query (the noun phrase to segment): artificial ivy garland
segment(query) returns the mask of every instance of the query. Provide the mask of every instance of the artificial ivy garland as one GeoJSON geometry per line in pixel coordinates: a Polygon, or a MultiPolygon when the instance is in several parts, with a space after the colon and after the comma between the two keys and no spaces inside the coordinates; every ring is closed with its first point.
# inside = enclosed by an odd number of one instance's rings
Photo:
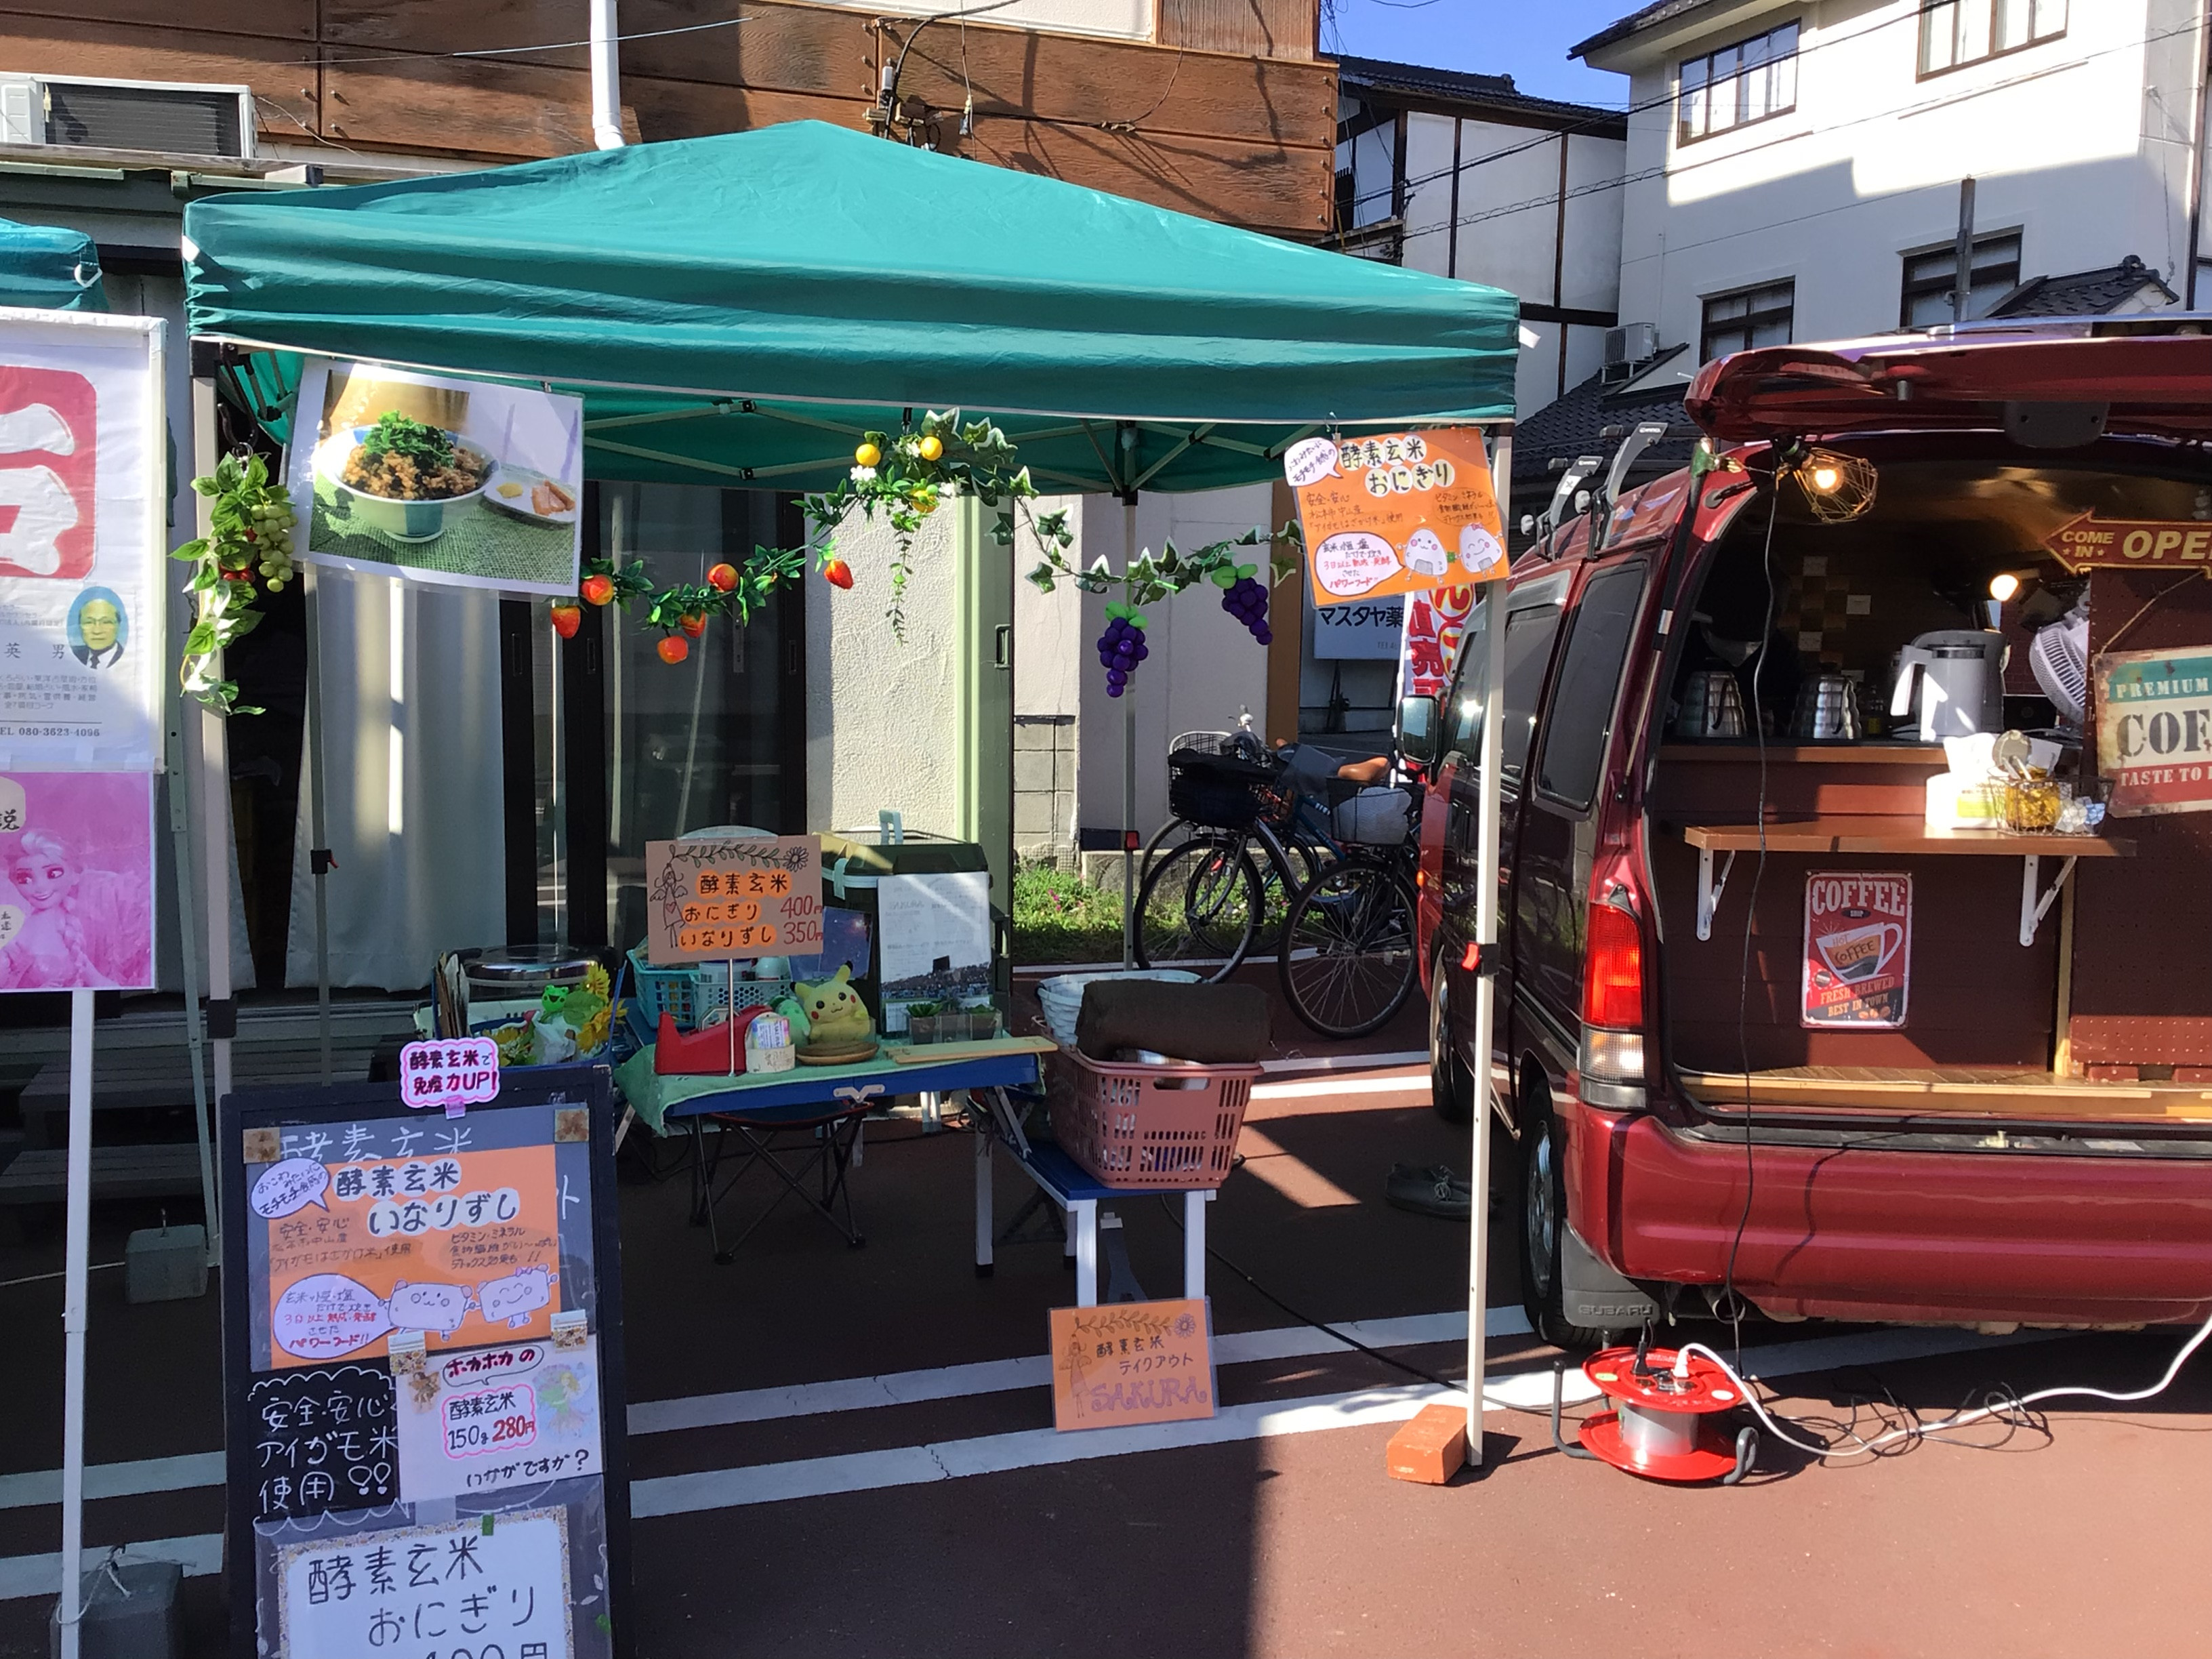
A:
{"type": "Polygon", "coordinates": [[[196,619],[185,644],[180,678],[183,691],[220,714],[263,713],[258,708],[237,704],[237,683],[219,677],[216,660],[228,647],[260,623],[256,576],[274,593],[292,579],[295,569],[291,556],[295,511],[286,493],[271,483],[265,463],[257,454],[222,457],[213,474],[193,479],[193,489],[212,501],[209,536],[181,544],[169,556],[196,566],[186,587],[197,600],[196,619]]]}

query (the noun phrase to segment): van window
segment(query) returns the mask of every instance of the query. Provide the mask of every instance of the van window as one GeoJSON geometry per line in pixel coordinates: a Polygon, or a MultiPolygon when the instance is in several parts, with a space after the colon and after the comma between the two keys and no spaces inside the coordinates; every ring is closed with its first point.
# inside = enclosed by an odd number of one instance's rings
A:
{"type": "Polygon", "coordinates": [[[1487,671],[1489,605],[1479,603],[1468,617],[1462,632],[1455,673],[1446,699],[1444,754],[1459,756],[1463,764],[1471,769],[1479,757],[1482,722],[1482,696],[1487,671]]]}
{"type": "Polygon", "coordinates": [[[1540,793],[1577,811],[1587,810],[1595,796],[1609,738],[1611,716],[1633,623],[1641,600],[1648,565],[1638,562],[1596,573],[1591,577],[1577,607],[1547,722],[1547,734],[1537,779],[1540,793]]]}
{"type": "Polygon", "coordinates": [[[1559,607],[1547,604],[1540,608],[1516,610],[1509,614],[1506,626],[1503,716],[1501,732],[1502,778],[1510,785],[1519,784],[1533,737],[1538,702],[1560,617],[1559,607]]]}

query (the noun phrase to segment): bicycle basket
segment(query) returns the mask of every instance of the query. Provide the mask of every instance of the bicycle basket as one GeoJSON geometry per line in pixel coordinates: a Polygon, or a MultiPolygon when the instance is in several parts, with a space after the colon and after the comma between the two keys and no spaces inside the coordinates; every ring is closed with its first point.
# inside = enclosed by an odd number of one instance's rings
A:
{"type": "Polygon", "coordinates": [[[1334,805],[1332,811],[1333,827],[1337,839],[1349,844],[1381,848],[1401,845],[1419,819],[1417,799],[1403,786],[1368,787],[1334,805]]]}
{"type": "Polygon", "coordinates": [[[1204,828],[1244,829],[1262,819],[1273,820],[1284,815],[1290,803],[1274,784],[1280,769],[1267,763],[1179,749],[1170,755],[1170,807],[1176,817],[1204,828]]]}

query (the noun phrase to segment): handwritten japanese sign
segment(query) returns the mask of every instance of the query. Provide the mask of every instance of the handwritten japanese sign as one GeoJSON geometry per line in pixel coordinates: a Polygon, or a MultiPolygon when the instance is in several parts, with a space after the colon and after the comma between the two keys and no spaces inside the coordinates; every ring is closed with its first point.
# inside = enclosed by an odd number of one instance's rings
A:
{"type": "Polygon", "coordinates": [[[412,1366],[402,1365],[398,1459],[403,1487],[409,1500],[459,1496],[597,1473],[601,1468],[601,1419],[596,1358],[589,1342],[580,1340],[565,1348],[556,1342],[521,1344],[447,1353],[412,1366]]]}
{"type": "Polygon", "coordinates": [[[467,1105],[494,1100],[499,1092],[499,1058],[495,1042],[489,1036],[411,1042],[403,1046],[400,1055],[401,1094],[408,1107],[418,1109],[442,1106],[447,1117],[460,1116],[467,1105]]]}
{"type": "Polygon", "coordinates": [[[647,960],[662,963],[813,955],[822,951],[823,938],[818,836],[759,837],[649,842],[646,848],[647,960]]]}
{"type": "Polygon", "coordinates": [[[319,1540],[287,1547],[279,1552],[279,1651],[289,1659],[356,1659],[386,1652],[409,1659],[472,1659],[489,1650],[520,1659],[564,1659],[571,1651],[567,1510],[550,1507],[500,1516],[491,1527],[476,1520],[362,1534],[333,1542],[319,1540]]]}
{"type": "Polygon", "coordinates": [[[1815,872],[1808,874],[1801,1023],[1804,1027],[1858,1030],[1901,1030],[1905,1023],[1909,994],[1912,902],[1911,877],[1903,872],[1815,872]]]}
{"type": "Polygon", "coordinates": [[[2099,771],[2112,785],[2109,809],[2118,817],[2212,811],[2212,651],[2198,647],[2177,651],[2108,653],[2097,657],[2094,665],[2099,771]]]}
{"type": "Polygon", "coordinates": [[[1055,1428],[1066,1431],[1212,1418],[1217,1401],[1211,1342],[1210,1304],[1202,1298],[1052,1310],[1050,1316],[1055,1428]]]}
{"type": "Polygon", "coordinates": [[[550,1334],[559,1267],[557,1187],[552,1146],[471,1150],[469,1127],[450,1123],[434,1131],[404,1123],[345,1125],[289,1132],[280,1144],[285,1156],[254,1175],[249,1202],[266,1233],[270,1338],[275,1366],[384,1354],[390,1334],[417,1332],[438,1347],[550,1334]]]}
{"type": "Polygon", "coordinates": [[[1294,446],[1285,455],[1285,474],[1296,492],[1316,605],[1323,607],[1496,579],[1507,573],[1502,520],[1493,495],[1482,437],[1474,428],[1448,428],[1343,440],[1313,438],[1294,446]]]}
{"type": "Polygon", "coordinates": [[[386,1505],[398,1494],[393,1378],[382,1364],[349,1363],[256,1376],[247,1393],[256,1439],[252,1453],[259,1476],[254,1498],[257,1517],[264,1520],[386,1505]]]}

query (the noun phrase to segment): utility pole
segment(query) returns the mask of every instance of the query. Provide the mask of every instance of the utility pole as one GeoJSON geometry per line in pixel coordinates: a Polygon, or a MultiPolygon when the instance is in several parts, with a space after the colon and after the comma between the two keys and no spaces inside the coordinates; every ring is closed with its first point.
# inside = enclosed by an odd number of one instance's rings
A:
{"type": "Polygon", "coordinates": [[[1960,182],[1958,229],[1955,248],[1955,276],[1952,298],[1954,325],[1969,320],[1974,241],[1976,179],[1968,176],[1960,182]]]}

